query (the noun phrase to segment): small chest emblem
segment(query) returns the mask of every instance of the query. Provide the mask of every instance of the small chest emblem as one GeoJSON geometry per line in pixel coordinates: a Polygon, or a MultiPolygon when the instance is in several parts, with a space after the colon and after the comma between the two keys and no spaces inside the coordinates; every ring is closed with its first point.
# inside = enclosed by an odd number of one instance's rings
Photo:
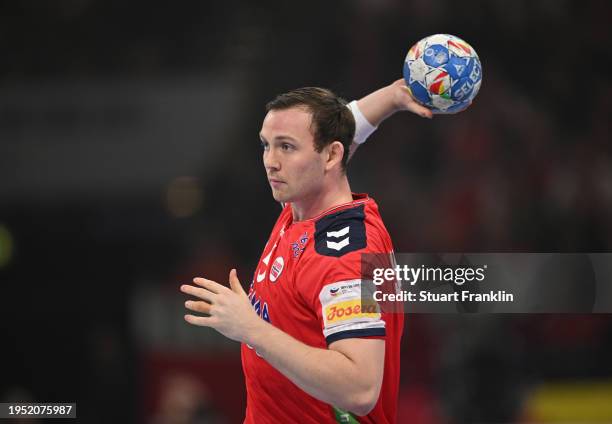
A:
{"type": "Polygon", "coordinates": [[[305,232],[299,239],[299,240],[291,244],[291,248],[293,252],[293,258],[297,258],[304,250],[305,246],[308,241],[308,232],[305,232]]]}
{"type": "Polygon", "coordinates": [[[270,273],[269,278],[271,282],[275,282],[278,278],[282,272],[284,267],[284,260],[282,256],[278,256],[274,261],[270,269],[270,273]]]}

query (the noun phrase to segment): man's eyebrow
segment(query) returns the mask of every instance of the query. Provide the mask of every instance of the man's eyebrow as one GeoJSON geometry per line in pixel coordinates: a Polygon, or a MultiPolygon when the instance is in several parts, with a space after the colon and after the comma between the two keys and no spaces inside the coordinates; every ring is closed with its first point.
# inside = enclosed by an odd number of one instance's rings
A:
{"type": "MultiPolygon", "coordinates": [[[[288,135],[280,135],[275,137],[274,136],[273,140],[282,141],[284,140],[289,141],[293,141],[293,142],[297,141],[296,139],[288,135]]],[[[268,142],[262,134],[259,134],[259,136],[260,140],[264,142],[268,142]]]]}

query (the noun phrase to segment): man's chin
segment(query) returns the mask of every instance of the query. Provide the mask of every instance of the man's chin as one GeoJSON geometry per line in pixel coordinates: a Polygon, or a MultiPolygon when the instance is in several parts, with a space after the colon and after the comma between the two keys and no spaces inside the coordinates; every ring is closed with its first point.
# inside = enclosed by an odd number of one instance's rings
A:
{"type": "Polygon", "coordinates": [[[277,201],[283,203],[290,203],[291,199],[289,198],[291,197],[286,194],[273,189],[272,192],[273,198],[277,201]]]}

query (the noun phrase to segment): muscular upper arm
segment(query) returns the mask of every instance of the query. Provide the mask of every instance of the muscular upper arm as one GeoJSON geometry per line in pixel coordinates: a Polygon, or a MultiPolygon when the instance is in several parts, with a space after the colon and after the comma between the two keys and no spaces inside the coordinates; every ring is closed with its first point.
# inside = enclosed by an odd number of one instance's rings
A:
{"type": "Polygon", "coordinates": [[[385,347],[385,343],[384,339],[355,338],[346,338],[331,343],[327,348],[341,353],[347,357],[356,367],[359,371],[360,381],[356,381],[355,384],[362,384],[367,387],[367,390],[373,390],[374,398],[378,399],[382,382],[384,370],[385,347]]]}

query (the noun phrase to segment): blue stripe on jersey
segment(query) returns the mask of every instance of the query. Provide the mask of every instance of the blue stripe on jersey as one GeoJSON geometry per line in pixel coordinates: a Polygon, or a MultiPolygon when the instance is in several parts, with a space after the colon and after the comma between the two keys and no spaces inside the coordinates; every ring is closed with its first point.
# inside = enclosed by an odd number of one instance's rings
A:
{"type": "Polygon", "coordinates": [[[339,340],[349,338],[356,338],[372,336],[386,336],[386,331],[384,327],[376,328],[355,329],[344,331],[338,332],[326,337],[326,342],[328,346],[332,343],[339,340]]]}

